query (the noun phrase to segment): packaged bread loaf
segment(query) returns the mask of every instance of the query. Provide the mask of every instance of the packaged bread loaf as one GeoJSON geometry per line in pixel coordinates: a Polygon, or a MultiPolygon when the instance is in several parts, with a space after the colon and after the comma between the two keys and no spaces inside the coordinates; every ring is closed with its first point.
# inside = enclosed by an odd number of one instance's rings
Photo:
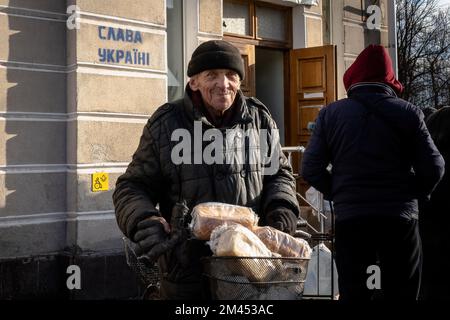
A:
{"type": "Polygon", "coordinates": [[[270,258],[279,255],[274,255],[252,231],[242,225],[232,223],[230,224],[226,223],[213,230],[209,243],[211,250],[215,256],[238,257],[247,257],[249,258],[224,260],[224,264],[227,264],[228,269],[238,275],[242,275],[252,282],[269,281],[275,275],[276,267],[274,260],[268,259],[253,259],[256,257],[270,258]]]}
{"type": "Polygon", "coordinates": [[[260,239],[249,229],[239,224],[227,223],[213,230],[209,244],[212,251],[215,256],[253,257],[272,257],[272,253],[260,239]]]}
{"type": "Polygon", "coordinates": [[[217,227],[225,223],[237,223],[249,228],[257,225],[258,221],[258,217],[251,208],[221,203],[211,202],[199,204],[193,208],[192,214],[192,219],[190,227],[195,238],[202,240],[209,240],[212,231],[217,227]]]}
{"type": "Polygon", "coordinates": [[[279,254],[283,257],[305,258],[309,259],[311,255],[311,249],[308,243],[303,239],[296,238],[288,234],[271,227],[267,226],[263,227],[254,227],[253,231],[258,237],[266,246],[270,250],[275,253],[279,254]]]}

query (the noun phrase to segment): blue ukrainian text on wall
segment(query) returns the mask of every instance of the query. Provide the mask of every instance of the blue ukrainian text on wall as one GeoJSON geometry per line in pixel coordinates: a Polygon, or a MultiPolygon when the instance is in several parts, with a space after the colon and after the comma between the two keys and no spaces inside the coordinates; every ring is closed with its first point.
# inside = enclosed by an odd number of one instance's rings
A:
{"type": "MultiPolygon", "coordinates": [[[[132,65],[149,66],[150,64],[150,53],[146,52],[141,52],[137,49],[127,50],[123,50],[104,48],[99,48],[98,53],[99,61],[109,63],[123,63],[132,65]]],[[[139,44],[137,43],[143,44],[142,32],[125,29],[101,26],[98,26],[98,38],[105,41],[124,42],[132,43],[139,44]]]]}

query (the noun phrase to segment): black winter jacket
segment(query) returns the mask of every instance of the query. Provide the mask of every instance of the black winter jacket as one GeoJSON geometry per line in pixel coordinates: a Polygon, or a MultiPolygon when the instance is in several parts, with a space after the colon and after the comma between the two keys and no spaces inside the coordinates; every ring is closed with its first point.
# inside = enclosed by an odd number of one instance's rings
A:
{"type": "MultiPolygon", "coordinates": [[[[161,215],[170,223],[171,209],[178,200],[185,199],[190,210],[199,203],[210,202],[219,202],[250,207],[258,214],[263,222],[267,207],[275,203],[290,209],[298,216],[299,210],[295,189],[295,180],[292,174],[292,170],[285,157],[280,151],[279,164],[272,175],[263,175],[263,165],[256,160],[259,153],[259,143],[250,143],[249,138],[259,142],[258,135],[265,128],[271,137],[277,127],[266,107],[256,99],[246,97],[239,91],[234,104],[235,112],[229,128],[220,128],[221,132],[229,131],[226,136],[230,141],[231,148],[227,149],[227,155],[236,161],[241,151],[241,139],[245,139],[245,164],[240,161],[221,164],[183,164],[175,165],[171,157],[172,150],[179,142],[170,140],[175,129],[183,128],[187,130],[192,138],[191,161],[195,160],[195,143],[203,139],[194,133],[194,120],[201,123],[203,132],[214,127],[192,102],[188,89],[183,99],[161,106],[152,116],[145,127],[138,147],[125,173],[118,178],[113,198],[119,227],[126,236],[132,238],[138,222],[151,215],[161,215]],[[250,129],[254,129],[248,139],[241,133],[250,129]],[[159,211],[155,208],[159,204],[159,211]]],[[[206,252],[204,243],[196,243],[191,251],[193,256],[191,266],[181,266],[182,276],[172,277],[171,281],[182,282],[197,281],[201,272],[198,267],[198,258],[206,252]]],[[[279,141],[274,146],[269,143],[270,150],[280,150],[279,141]]],[[[202,151],[210,142],[203,142],[202,151]]],[[[171,265],[176,264],[172,260],[171,265]]],[[[162,270],[168,272],[173,270],[162,270]]]]}
{"type": "Polygon", "coordinates": [[[313,134],[304,155],[302,166],[302,174],[305,180],[334,201],[337,222],[366,215],[390,216],[394,215],[408,218],[417,218],[418,208],[417,199],[428,197],[443,175],[444,161],[434,144],[423,121],[423,113],[415,106],[397,97],[389,86],[382,84],[362,84],[353,85],[348,94],[349,98],[340,100],[331,104],[320,111],[313,134]],[[332,172],[325,170],[331,162],[332,172]]]}

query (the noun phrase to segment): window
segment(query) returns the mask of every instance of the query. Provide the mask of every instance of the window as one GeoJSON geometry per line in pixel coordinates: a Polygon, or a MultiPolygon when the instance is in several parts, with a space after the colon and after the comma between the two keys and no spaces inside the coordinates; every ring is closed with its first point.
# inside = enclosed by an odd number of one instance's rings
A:
{"type": "Polygon", "coordinates": [[[172,101],[183,97],[184,89],[184,79],[183,56],[184,51],[183,46],[183,0],[166,0],[167,18],[167,52],[168,74],[168,101],[172,101]]]}
{"type": "Polygon", "coordinates": [[[223,0],[223,31],[225,36],[232,36],[251,40],[255,40],[255,44],[263,45],[265,44],[271,46],[270,44],[280,46],[289,47],[292,41],[291,36],[292,16],[290,7],[285,7],[258,1],[251,0],[247,1],[243,0],[223,0]]]}
{"type": "Polygon", "coordinates": [[[287,41],[287,25],[286,21],[287,19],[285,10],[280,10],[265,6],[258,5],[256,8],[256,22],[257,37],[263,39],[267,39],[281,41],[287,41]]]}
{"type": "Polygon", "coordinates": [[[251,25],[250,9],[248,4],[240,2],[230,1],[226,1],[223,5],[223,32],[236,34],[244,36],[251,36],[252,33],[250,29],[251,25]]]}

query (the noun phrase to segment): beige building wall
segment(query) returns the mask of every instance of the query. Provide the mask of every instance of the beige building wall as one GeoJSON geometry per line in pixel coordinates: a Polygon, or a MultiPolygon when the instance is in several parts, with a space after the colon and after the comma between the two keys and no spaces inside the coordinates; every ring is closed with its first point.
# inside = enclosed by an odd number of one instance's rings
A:
{"type": "Polygon", "coordinates": [[[380,44],[386,47],[395,47],[394,37],[389,37],[389,18],[388,9],[389,11],[388,0],[379,0],[375,1],[363,0],[332,0],[332,42],[337,45],[337,64],[338,98],[342,98],[346,96],[346,92],[343,83],[343,75],[348,68],[354,61],[360,52],[370,44],[380,44]],[[381,28],[378,30],[370,30],[367,26],[367,7],[373,4],[378,5],[381,10],[381,28]]]}
{"type": "MultiPolygon", "coordinates": [[[[167,101],[166,0],[135,0],[131,1],[89,0],[0,0],[0,107],[0,185],[0,259],[56,253],[68,248],[77,248],[85,252],[122,250],[121,234],[117,227],[111,197],[117,177],[124,172],[136,148],[145,123],[157,107],[167,101]],[[103,172],[109,174],[109,191],[92,192],[92,173],[103,172]],[[71,4],[79,7],[79,28],[70,30],[67,24],[69,16],[66,11],[71,4]]],[[[211,27],[211,22],[206,22],[206,28],[211,27]]]]}
{"type": "Polygon", "coordinates": [[[221,0],[199,0],[199,32],[207,34],[222,35],[222,20],[223,4],[221,0]]]}
{"type": "Polygon", "coordinates": [[[185,56],[186,66],[189,61],[193,51],[201,43],[209,40],[222,39],[223,34],[222,27],[223,5],[223,0],[194,0],[185,7],[189,14],[190,12],[189,18],[193,24],[187,26],[187,32],[190,33],[192,32],[192,36],[185,33],[186,41],[191,44],[191,45],[185,56]]]}
{"type": "Polygon", "coordinates": [[[99,251],[104,250],[122,250],[122,244],[120,239],[122,235],[117,226],[111,197],[117,177],[124,172],[136,148],[144,126],[150,116],[156,108],[166,102],[167,96],[166,17],[165,0],[115,1],[113,6],[110,1],[70,0],[69,4],[77,5],[80,10],[80,27],[68,32],[68,64],[70,68],[68,79],[68,105],[70,112],[67,146],[68,162],[73,163],[75,169],[67,174],[67,203],[68,211],[67,242],[75,245],[83,250],[99,251]],[[103,172],[109,175],[109,190],[92,192],[92,173],[103,172]]]}
{"type": "Polygon", "coordinates": [[[0,258],[16,257],[61,251],[66,245],[65,239],[66,229],[66,173],[67,169],[66,152],[66,81],[67,77],[66,56],[66,6],[65,1],[0,0],[0,196],[0,258]]]}
{"type": "MultiPolygon", "coordinates": [[[[324,30],[323,26],[325,17],[324,18],[323,12],[324,0],[318,0],[318,5],[294,5],[292,8],[292,26],[293,48],[294,49],[322,46],[324,43],[324,30]]],[[[277,1],[276,4],[283,4],[283,1],[277,1]]]]}
{"type": "Polygon", "coordinates": [[[315,47],[323,45],[323,12],[322,8],[323,4],[323,0],[318,0],[318,6],[305,6],[304,12],[305,20],[305,26],[304,28],[306,36],[306,47],[315,47]]]}

